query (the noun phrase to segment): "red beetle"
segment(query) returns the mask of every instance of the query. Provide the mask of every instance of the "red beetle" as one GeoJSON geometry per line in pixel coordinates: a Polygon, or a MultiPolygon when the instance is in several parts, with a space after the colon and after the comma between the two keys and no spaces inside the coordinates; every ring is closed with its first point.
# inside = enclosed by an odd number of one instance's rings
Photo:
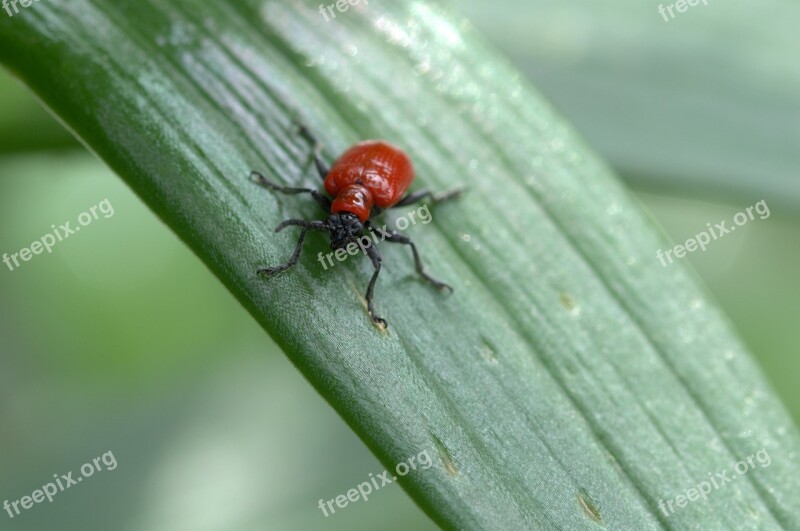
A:
{"type": "Polygon", "coordinates": [[[414,171],[410,160],[403,151],[383,141],[371,140],[358,143],[345,152],[333,165],[324,180],[325,188],[329,195],[334,198],[330,209],[333,214],[348,212],[356,215],[362,222],[366,222],[370,217],[373,205],[383,209],[396,206],[405,193],[414,177],[414,171]]]}
{"type": "Polygon", "coordinates": [[[405,244],[411,247],[417,273],[437,288],[453,290],[450,286],[431,277],[425,272],[416,247],[410,239],[393,231],[386,233],[369,222],[386,209],[410,205],[426,198],[439,202],[456,197],[462,190],[456,189],[437,196],[425,190],[405,195],[414,177],[413,165],[407,155],[400,149],[384,141],[378,140],[363,141],[350,148],[335,161],[329,170],[319,156],[319,144],[315,138],[304,126],[299,129],[314,145],[314,161],[330,198],[311,188],[284,187],[270,181],[257,171],[250,174],[256,183],[271,190],[289,194],[309,193],[328,215],[327,219],[318,221],[295,219],[284,220],[275,230],[277,232],[288,226],[301,226],[301,233],[293,254],[287,262],[278,266],[260,269],[258,275],[270,277],[295,265],[299,258],[307,231],[314,230],[328,232],[330,239],[330,245],[333,250],[342,249],[357,242],[370,258],[375,269],[366,291],[366,299],[370,316],[374,323],[386,327],[386,321],[375,314],[373,303],[373,291],[381,266],[381,256],[366,233],[381,232],[381,239],[389,242],[405,244]]]}

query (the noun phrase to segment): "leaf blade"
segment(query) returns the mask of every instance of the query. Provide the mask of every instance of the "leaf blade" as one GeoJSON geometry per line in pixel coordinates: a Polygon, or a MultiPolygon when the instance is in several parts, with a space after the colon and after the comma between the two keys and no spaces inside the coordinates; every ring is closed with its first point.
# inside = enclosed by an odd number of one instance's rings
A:
{"type": "Polygon", "coordinates": [[[683,268],[661,269],[652,255],[662,239],[619,184],[554,112],[456,18],[424,3],[352,11],[333,24],[323,24],[313,5],[301,2],[209,6],[198,2],[87,2],[39,7],[21,26],[0,22],[2,46],[34,40],[24,54],[2,56],[95,149],[211,268],[285,350],[291,359],[388,466],[426,449],[438,458],[437,466],[408,477],[404,486],[439,524],[455,528],[593,527],[598,525],[650,528],[705,522],[787,524],[796,519],[797,432],[738,341],[683,268]],[[289,132],[298,114],[328,143],[328,160],[352,140],[380,135],[405,146],[414,156],[421,182],[436,190],[467,182],[471,189],[460,204],[437,207],[432,224],[413,231],[431,272],[458,285],[453,298],[443,298],[407,276],[412,263],[402,248],[382,251],[396,265],[382,274],[377,303],[393,327],[383,336],[368,325],[359,299],[370,270],[367,263],[350,261],[324,273],[311,257],[323,249],[321,240],[311,241],[307,258],[294,271],[266,284],[254,275],[256,268],[285,260],[292,238],[272,235],[271,228],[284,217],[318,214],[295,199],[273,197],[246,180],[252,166],[285,183],[308,180],[308,146],[289,132]],[[777,456],[774,468],[755,472],[701,506],[690,506],[666,519],[656,501],[684,491],[715,469],[759,449],[766,446],[777,456]],[[735,383],[716,391],[720,379],[735,383]],[[66,73],[73,86],[57,84],[66,73]],[[745,419],[735,408],[748,407],[745,419]]]}

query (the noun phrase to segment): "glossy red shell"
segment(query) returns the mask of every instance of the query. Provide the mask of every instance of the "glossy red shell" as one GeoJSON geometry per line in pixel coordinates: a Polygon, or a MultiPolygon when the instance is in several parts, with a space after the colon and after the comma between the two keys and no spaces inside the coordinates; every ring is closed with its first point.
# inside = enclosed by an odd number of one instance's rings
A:
{"type": "Polygon", "coordinates": [[[407,155],[400,149],[384,141],[371,140],[358,143],[346,151],[333,165],[325,180],[325,189],[334,199],[331,211],[335,213],[344,211],[354,213],[364,222],[368,219],[372,207],[388,208],[394,205],[403,197],[414,177],[413,165],[407,155]]]}
{"type": "Polygon", "coordinates": [[[339,190],[334,199],[331,205],[331,213],[350,212],[356,215],[363,222],[369,219],[371,210],[374,204],[373,196],[368,189],[361,185],[357,184],[353,184],[339,190]]]}

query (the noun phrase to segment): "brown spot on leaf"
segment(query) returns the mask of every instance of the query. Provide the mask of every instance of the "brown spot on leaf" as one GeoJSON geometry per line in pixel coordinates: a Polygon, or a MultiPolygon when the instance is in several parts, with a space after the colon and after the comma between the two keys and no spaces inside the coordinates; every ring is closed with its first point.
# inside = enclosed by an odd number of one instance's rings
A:
{"type": "Polygon", "coordinates": [[[448,473],[452,476],[456,476],[458,473],[458,471],[454,464],[449,452],[441,440],[433,434],[433,438],[437,448],[438,453],[443,464],[448,473]]]}
{"type": "Polygon", "coordinates": [[[481,344],[477,347],[482,357],[490,364],[495,365],[498,363],[497,357],[496,350],[494,346],[489,340],[484,337],[481,337],[481,344]]]}
{"type": "Polygon", "coordinates": [[[569,294],[565,292],[560,292],[560,298],[561,302],[565,309],[570,312],[574,310],[576,306],[575,302],[569,294]]]}
{"type": "Polygon", "coordinates": [[[578,501],[584,513],[594,522],[602,525],[603,521],[600,513],[596,505],[589,495],[585,492],[581,492],[578,496],[578,501]]]}

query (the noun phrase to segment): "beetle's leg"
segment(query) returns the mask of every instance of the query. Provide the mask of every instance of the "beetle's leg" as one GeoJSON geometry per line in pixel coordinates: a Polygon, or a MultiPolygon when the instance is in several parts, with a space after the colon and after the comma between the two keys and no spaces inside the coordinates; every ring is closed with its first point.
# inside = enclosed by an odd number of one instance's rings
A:
{"type": "Polygon", "coordinates": [[[305,125],[298,123],[297,125],[299,134],[303,136],[311,143],[314,163],[321,178],[324,181],[330,170],[321,158],[321,153],[322,145],[315,136],[305,125]]]}
{"type": "Polygon", "coordinates": [[[398,234],[390,233],[385,235],[385,241],[409,245],[412,251],[415,263],[415,267],[418,274],[438,289],[442,290],[446,289],[453,293],[453,288],[447,284],[432,277],[425,272],[417,249],[414,243],[409,238],[398,234]]]}
{"type": "Polygon", "coordinates": [[[366,250],[368,255],[370,258],[375,269],[368,286],[365,298],[367,302],[368,310],[370,317],[374,324],[381,326],[382,328],[386,328],[388,325],[386,321],[375,313],[373,302],[373,297],[374,287],[381,269],[381,258],[380,254],[375,246],[369,246],[366,250]]]}
{"type": "Polygon", "coordinates": [[[301,233],[294,251],[289,260],[285,263],[274,267],[259,269],[256,273],[263,277],[271,277],[294,266],[298,262],[303,246],[306,234],[308,230],[327,230],[327,226],[324,222],[318,221],[311,221],[290,219],[283,222],[274,230],[278,232],[287,226],[298,226],[302,227],[301,233]]]}
{"type": "Polygon", "coordinates": [[[395,208],[410,205],[429,197],[434,204],[439,203],[458,197],[463,192],[463,188],[455,188],[453,189],[436,195],[428,190],[423,190],[413,193],[411,193],[390,208],[395,208]]]}
{"type": "Polygon", "coordinates": [[[330,172],[330,168],[322,160],[320,156],[321,146],[315,146],[313,154],[314,162],[320,178],[324,181],[330,172]]]}
{"type": "Polygon", "coordinates": [[[312,197],[326,213],[330,212],[331,201],[316,190],[310,188],[298,187],[287,187],[281,186],[267,179],[261,174],[259,172],[253,171],[250,176],[255,183],[265,188],[275,191],[291,195],[305,193],[310,193],[312,197]]]}

